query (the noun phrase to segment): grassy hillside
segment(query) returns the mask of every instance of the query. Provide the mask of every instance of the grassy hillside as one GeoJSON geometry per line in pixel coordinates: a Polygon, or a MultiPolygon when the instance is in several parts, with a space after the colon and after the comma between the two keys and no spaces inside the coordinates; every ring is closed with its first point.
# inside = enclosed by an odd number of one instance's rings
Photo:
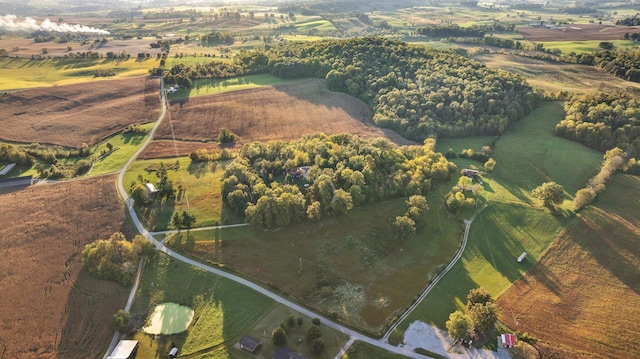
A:
{"type": "MultiPolygon", "coordinates": [[[[561,103],[547,102],[524,119],[514,124],[497,142],[493,150],[497,165],[495,171],[484,177],[484,196],[488,201],[488,206],[471,226],[467,247],[462,258],[432,291],[417,309],[399,327],[404,331],[413,320],[420,320],[443,327],[450,313],[464,305],[469,289],[484,285],[495,297],[507,288],[520,277],[554,240],[571,219],[566,217],[555,217],[543,210],[536,199],[531,198],[530,191],[545,181],[553,180],[565,187],[568,207],[569,196],[597,171],[602,155],[576,143],[552,136],[554,125],[563,117],[561,103]],[[525,263],[517,263],[516,259],[524,250],[529,254],[525,263]]],[[[439,141],[439,148],[467,148],[458,140],[452,141],[439,141]]],[[[486,143],[486,139],[475,139],[469,146],[476,146],[486,143]]],[[[460,167],[468,166],[471,162],[460,160],[460,167]]]]}

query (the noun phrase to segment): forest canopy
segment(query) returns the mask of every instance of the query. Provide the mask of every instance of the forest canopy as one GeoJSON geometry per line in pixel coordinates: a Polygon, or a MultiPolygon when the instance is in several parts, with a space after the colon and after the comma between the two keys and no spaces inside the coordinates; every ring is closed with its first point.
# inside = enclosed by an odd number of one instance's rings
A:
{"type": "Polygon", "coordinates": [[[317,134],[304,136],[301,140],[288,142],[280,141],[271,141],[265,144],[258,142],[245,144],[238,157],[225,167],[222,186],[222,198],[229,207],[239,213],[244,213],[248,222],[256,226],[269,228],[289,225],[306,219],[317,220],[327,216],[344,214],[353,208],[366,203],[374,203],[386,199],[426,194],[431,188],[432,181],[446,181],[457,168],[441,154],[434,151],[435,140],[429,139],[421,146],[406,146],[397,148],[383,138],[364,140],[350,134],[331,135],[317,134]]]}

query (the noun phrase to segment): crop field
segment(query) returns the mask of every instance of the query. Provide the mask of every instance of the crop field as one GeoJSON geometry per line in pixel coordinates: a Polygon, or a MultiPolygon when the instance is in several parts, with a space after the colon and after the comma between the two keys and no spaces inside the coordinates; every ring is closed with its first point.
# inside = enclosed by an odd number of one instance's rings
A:
{"type": "Polygon", "coordinates": [[[372,333],[380,334],[385,324],[414,298],[425,286],[435,271],[456,252],[459,241],[460,221],[450,217],[436,201],[439,195],[435,194],[427,199],[431,205],[425,229],[400,245],[390,248],[385,239],[391,235],[388,221],[397,215],[401,215],[405,209],[404,198],[355,209],[344,217],[327,219],[320,223],[303,223],[290,228],[281,228],[275,231],[261,231],[248,227],[222,229],[211,231],[193,231],[188,235],[184,232],[169,239],[167,243],[178,250],[211,263],[217,263],[256,281],[270,285],[314,307],[320,308],[326,313],[335,312],[340,320],[372,333]],[[278,260],[274,260],[273,253],[278,253],[278,260]]]}
{"type": "Polygon", "coordinates": [[[502,309],[502,320],[512,328],[517,328],[539,339],[538,349],[549,355],[579,357],[627,358],[640,356],[640,345],[636,339],[638,331],[637,309],[640,305],[640,244],[637,240],[640,236],[640,215],[637,209],[640,196],[640,178],[621,174],[612,177],[605,192],[600,195],[594,204],[581,212],[575,222],[564,230],[558,238],[529,272],[499,297],[498,302],[502,309]]]}
{"type": "Polygon", "coordinates": [[[138,159],[172,158],[188,156],[190,153],[196,150],[204,148],[208,151],[214,149],[219,150],[222,148],[218,143],[208,142],[175,141],[167,140],[160,140],[156,141],[151,141],[139,156],[138,159]]]}
{"type": "Polygon", "coordinates": [[[113,232],[122,231],[129,239],[134,231],[129,225],[115,188],[115,176],[103,176],[88,179],[52,184],[42,184],[12,191],[4,190],[0,193],[0,202],[3,224],[0,228],[0,248],[3,258],[0,262],[0,283],[4,292],[0,299],[0,352],[4,358],[78,358],[99,357],[115,331],[111,317],[126,301],[128,290],[117,283],[94,279],[84,270],[81,261],[81,252],[84,245],[98,239],[107,239],[113,232]]]}
{"type": "Polygon", "coordinates": [[[210,141],[216,138],[220,128],[227,128],[239,137],[238,143],[258,141],[298,139],[306,134],[322,132],[327,134],[350,133],[365,138],[385,137],[398,144],[406,144],[411,143],[392,131],[382,130],[373,125],[371,110],[363,101],[347,95],[328,91],[321,80],[311,79],[281,85],[173,101],[169,104],[169,116],[161,125],[156,134],[156,139],[173,139],[193,141],[210,141]]]}
{"type": "Polygon", "coordinates": [[[149,53],[154,61],[148,60],[148,62],[159,63],[154,59],[161,53],[160,48],[151,48],[150,44],[158,41],[153,38],[149,37],[142,39],[117,40],[110,38],[104,43],[89,41],[84,43],[73,41],[64,43],[52,42],[34,42],[32,38],[4,37],[0,41],[0,47],[8,50],[11,57],[31,58],[33,56],[40,56],[44,58],[55,57],[62,57],[79,53],[91,52],[98,53],[105,57],[108,52],[119,53],[126,52],[136,61],[138,53],[149,53]],[[42,50],[45,49],[46,53],[42,50]]]}
{"type": "Polygon", "coordinates": [[[268,298],[239,284],[175,260],[161,253],[157,253],[145,265],[145,271],[131,311],[133,320],[140,325],[156,305],[166,302],[171,302],[190,307],[195,310],[195,317],[187,332],[166,337],[162,339],[151,341],[147,334],[136,334],[135,338],[142,341],[137,357],[139,359],[158,357],[156,351],[162,349],[161,355],[165,355],[171,348],[167,346],[172,342],[179,346],[181,355],[201,354],[205,352],[228,351],[239,338],[274,306],[273,302],[268,298]]]}
{"type": "Polygon", "coordinates": [[[572,64],[566,64],[506,54],[485,54],[474,57],[490,67],[497,68],[521,75],[534,87],[553,92],[564,91],[575,93],[583,93],[589,90],[607,91],[613,89],[624,89],[630,87],[640,88],[640,84],[623,80],[600,69],[591,66],[572,64]]]}
{"type": "Polygon", "coordinates": [[[176,211],[186,211],[196,216],[197,221],[195,226],[208,226],[224,223],[240,223],[242,219],[227,211],[222,202],[221,193],[221,179],[226,163],[222,162],[202,163],[191,163],[189,158],[182,157],[165,160],[141,160],[133,162],[126,173],[123,182],[125,188],[129,188],[132,182],[136,181],[139,176],[152,183],[156,183],[157,177],[154,171],[145,171],[146,168],[158,168],[161,162],[166,165],[174,165],[177,160],[180,166],[177,170],[170,169],[166,172],[176,190],[180,185],[182,189],[175,200],[165,201],[161,203],[153,202],[145,207],[137,208],[142,223],[153,232],[173,228],[170,222],[173,215],[176,211]]]}
{"type": "Polygon", "coordinates": [[[0,91],[5,91],[39,87],[46,87],[67,85],[90,82],[95,85],[100,82],[148,75],[148,69],[158,66],[158,62],[154,59],[139,61],[135,59],[122,60],[112,59],[87,60],[77,59],[61,59],[57,58],[40,60],[35,60],[20,58],[0,58],[0,91]],[[94,77],[96,71],[107,71],[112,70],[115,75],[111,77],[94,77]],[[31,76],[23,76],[28,72],[31,76]]]}
{"type": "MultiPolygon", "coordinates": [[[[476,219],[470,229],[467,247],[461,259],[408,318],[400,325],[400,331],[405,330],[412,321],[421,320],[443,328],[449,314],[465,304],[468,290],[482,285],[496,297],[519,278],[555,239],[561,231],[571,221],[570,214],[556,217],[542,209],[538,201],[530,196],[530,192],[545,181],[552,180],[564,186],[568,196],[584,185],[587,179],[596,173],[601,162],[602,154],[574,142],[553,136],[552,132],[555,125],[563,116],[561,104],[548,101],[525,118],[513,124],[497,142],[493,150],[497,164],[494,172],[483,177],[484,187],[483,195],[488,201],[488,206],[476,219]],[[526,262],[517,264],[516,258],[525,250],[528,254],[526,262]]],[[[439,140],[439,148],[459,148],[461,139],[449,143],[445,140],[439,140]]],[[[568,198],[564,208],[569,207],[568,198]]]]}
{"type": "Polygon", "coordinates": [[[9,93],[0,96],[0,120],[3,124],[0,128],[0,140],[30,143],[37,142],[78,148],[83,142],[92,145],[133,123],[144,123],[156,120],[160,110],[159,83],[158,79],[134,78],[133,79],[117,80],[33,89],[9,93]]]}
{"type": "Polygon", "coordinates": [[[566,25],[564,29],[551,29],[543,27],[523,26],[517,28],[517,32],[528,40],[537,42],[560,41],[600,41],[621,40],[625,33],[639,32],[640,30],[638,27],[632,27],[622,26],[618,27],[609,25],[587,24],[579,24],[575,25],[566,25]]]}

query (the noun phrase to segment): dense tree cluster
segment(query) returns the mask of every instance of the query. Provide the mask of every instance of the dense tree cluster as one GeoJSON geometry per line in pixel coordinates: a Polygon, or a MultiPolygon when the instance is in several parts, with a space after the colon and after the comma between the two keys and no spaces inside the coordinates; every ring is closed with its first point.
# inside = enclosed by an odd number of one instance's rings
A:
{"type": "Polygon", "coordinates": [[[34,161],[33,157],[22,148],[10,144],[6,144],[2,143],[0,146],[0,161],[3,162],[16,163],[20,165],[33,165],[34,161]]]}
{"type": "Polygon", "coordinates": [[[234,38],[231,33],[227,32],[221,32],[215,31],[208,34],[201,35],[201,42],[202,46],[209,46],[228,45],[232,45],[234,42],[234,38]]]}
{"type": "Polygon", "coordinates": [[[620,78],[636,82],[640,82],[640,50],[634,49],[619,49],[615,50],[608,50],[590,53],[574,54],[567,55],[562,57],[562,61],[594,66],[602,69],[620,78]]]}
{"type": "Polygon", "coordinates": [[[438,38],[457,37],[484,37],[486,33],[501,32],[511,32],[515,31],[515,24],[504,24],[499,22],[495,22],[488,25],[476,25],[468,27],[461,27],[456,24],[444,25],[436,25],[418,28],[416,31],[419,35],[438,38]]]}
{"type": "Polygon", "coordinates": [[[616,21],[616,25],[631,26],[640,26],[640,15],[639,17],[636,13],[633,17],[629,17],[621,20],[616,21]]]}
{"type": "Polygon", "coordinates": [[[640,154],[640,101],[637,97],[627,93],[597,93],[593,94],[575,95],[565,104],[566,117],[556,125],[555,134],[564,137],[575,140],[593,148],[604,152],[613,148],[618,147],[624,150],[629,158],[638,158],[640,154]]]}
{"type": "Polygon", "coordinates": [[[430,136],[455,137],[473,135],[502,134],[511,123],[527,114],[538,105],[541,98],[521,77],[504,71],[491,69],[478,62],[466,58],[451,50],[437,50],[407,44],[399,41],[374,37],[365,37],[346,40],[329,40],[314,42],[278,44],[263,51],[244,51],[235,56],[233,64],[217,62],[192,66],[180,64],[168,69],[151,69],[153,75],[163,75],[168,83],[178,82],[178,79],[221,78],[260,72],[270,72],[274,75],[285,78],[313,77],[326,78],[328,89],[344,92],[359,97],[370,104],[374,112],[374,120],[379,126],[393,129],[410,139],[421,141],[430,136]]]}
{"type": "Polygon", "coordinates": [[[149,254],[153,253],[154,248],[153,244],[143,237],[138,234],[132,241],[128,241],[122,233],[116,232],[107,240],[98,240],[85,246],[82,253],[82,260],[84,267],[88,270],[90,274],[100,279],[105,279],[115,281],[127,286],[133,282],[139,261],[143,254],[149,254]]]}
{"type": "Polygon", "coordinates": [[[482,287],[470,290],[467,301],[465,311],[459,310],[452,313],[446,323],[446,327],[450,336],[455,339],[463,339],[472,335],[472,328],[482,334],[490,334],[494,329],[498,319],[499,308],[490,294],[485,288],[482,287]]]}
{"type": "MultiPolygon", "coordinates": [[[[305,136],[299,141],[271,141],[265,144],[254,142],[245,145],[237,158],[225,168],[222,186],[222,197],[225,203],[236,212],[245,214],[247,221],[256,226],[271,228],[299,222],[304,219],[317,220],[330,215],[341,215],[365,203],[374,203],[384,199],[426,194],[430,189],[432,181],[446,181],[457,167],[433,150],[435,141],[429,138],[423,146],[409,146],[397,148],[384,139],[363,140],[349,134],[332,135],[317,134],[305,136]],[[306,186],[298,186],[304,182],[306,186]]],[[[416,220],[420,220],[419,213],[415,213],[416,220]]],[[[413,207],[426,208],[417,204],[413,207]]]]}

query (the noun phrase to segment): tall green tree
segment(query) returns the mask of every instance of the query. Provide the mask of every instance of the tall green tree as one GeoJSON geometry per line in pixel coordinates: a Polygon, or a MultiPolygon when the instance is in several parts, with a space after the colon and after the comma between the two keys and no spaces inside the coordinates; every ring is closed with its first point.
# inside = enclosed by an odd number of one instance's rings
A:
{"type": "Polygon", "coordinates": [[[473,325],[471,318],[466,314],[459,310],[458,310],[450,314],[449,319],[446,323],[446,327],[449,335],[452,339],[461,339],[466,337],[470,335],[473,325]]]}
{"type": "Polygon", "coordinates": [[[557,205],[561,204],[563,202],[564,188],[560,185],[554,182],[545,182],[540,186],[534,189],[531,193],[532,196],[541,200],[544,206],[551,210],[555,210],[557,205]]]}

